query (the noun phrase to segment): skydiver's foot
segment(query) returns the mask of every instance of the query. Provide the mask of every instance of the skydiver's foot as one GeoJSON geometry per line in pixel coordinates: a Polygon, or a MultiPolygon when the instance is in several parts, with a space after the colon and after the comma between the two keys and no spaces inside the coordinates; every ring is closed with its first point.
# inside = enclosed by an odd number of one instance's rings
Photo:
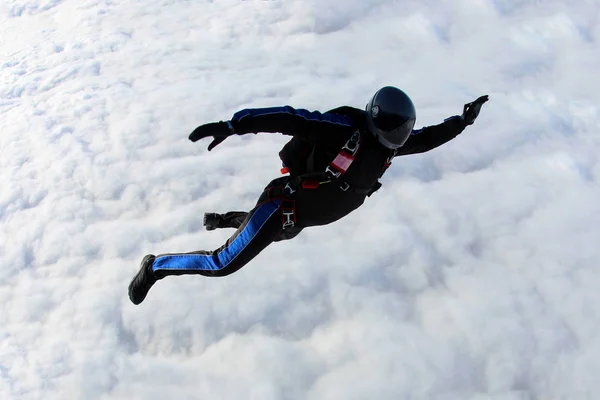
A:
{"type": "Polygon", "coordinates": [[[221,215],[217,213],[206,213],[204,214],[203,225],[204,225],[206,230],[209,231],[216,230],[214,229],[220,228],[223,221],[223,219],[221,215]]]}
{"type": "Polygon", "coordinates": [[[152,270],[152,266],[156,257],[152,254],[148,254],[142,260],[140,269],[137,274],[132,280],[129,286],[129,297],[133,304],[138,305],[144,300],[148,292],[157,280],[152,270]]]}

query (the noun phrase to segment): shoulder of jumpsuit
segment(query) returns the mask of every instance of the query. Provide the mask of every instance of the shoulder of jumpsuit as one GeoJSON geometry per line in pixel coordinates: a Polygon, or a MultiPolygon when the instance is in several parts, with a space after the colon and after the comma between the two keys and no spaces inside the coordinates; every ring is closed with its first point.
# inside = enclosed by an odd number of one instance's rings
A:
{"type": "Polygon", "coordinates": [[[364,110],[349,106],[342,106],[326,111],[325,115],[326,114],[332,114],[342,116],[350,120],[353,126],[359,127],[366,124],[366,113],[364,110]]]}
{"type": "MultiPolygon", "coordinates": [[[[358,130],[362,133],[366,133],[369,131],[367,121],[367,113],[362,109],[357,108],[349,106],[341,106],[327,111],[326,114],[333,114],[345,116],[345,117],[350,119],[352,123],[351,129],[347,130],[341,135],[340,134],[339,139],[345,141],[349,139],[352,134],[358,130]]],[[[367,145],[369,140],[363,141],[363,145],[367,145]]],[[[368,137],[372,135],[365,135],[362,137],[368,137]]]]}
{"type": "Polygon", "coordinates": [[[352,123],[352,133],[357,129],[364,131],[368,131],[367,120],[367,113],[362,109],[357,108],[349,106],[343,106],[330,110],[325,113],[332,114],[341,115],[349,119],[352,123]]]}

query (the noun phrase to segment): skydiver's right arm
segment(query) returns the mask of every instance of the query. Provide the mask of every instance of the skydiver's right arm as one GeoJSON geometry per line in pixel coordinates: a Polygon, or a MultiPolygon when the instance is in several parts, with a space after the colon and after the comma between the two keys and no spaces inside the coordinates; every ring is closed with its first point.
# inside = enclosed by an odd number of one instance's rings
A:
{"type": "Polygon", "coordinates": [[[310,111],[303,109],[295,109],[289,106],[267,108],[245,109],[235,113],[231,121],[235,133],[240,134],[265,132],[274,133],[278,132],[285,135],[298,136],[311,142],[317,142],[324,138],[330,140],[332,135],[344,135],[350,130],[355,129],[351,119],[341,115],[330,113],[322,113],[318,111],[310,111]]]}
{"type": "Polygon", "coordinates": [[[301,138],[311,143],[317,143],[321,141],[330,141],[343,140],[351,132],[356,129],[352,120],[348,117],[333,113],[321,113],[317,111],[310,112],[304,109],[295,109],[289,106],[253,109],[245,109],[235,113],[230,121],[223,121],[205,124],[198,127],[190,134],[189,139],[194,142],[206,137],[213,137],[213,141],[208,147],[209,151],[222,142],[228,137],[236,134],[241,135],[251,133],[267,132],[274,133],[278,132],[283,134],[301,138]]]}

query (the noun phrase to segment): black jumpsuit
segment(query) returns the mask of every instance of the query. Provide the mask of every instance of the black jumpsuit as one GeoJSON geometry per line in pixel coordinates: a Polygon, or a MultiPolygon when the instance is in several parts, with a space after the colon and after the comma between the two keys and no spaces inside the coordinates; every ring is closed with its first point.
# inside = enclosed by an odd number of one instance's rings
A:
{"type": "Polygon", "coordinates": [[[414,130],[403,147],[392,151],[380,144],[376,137],[368,132],[366,124],[366,112],[350,107],[342,107],[323,113],[285,107],[246,109],[235,113],[231,122],[237,134],[266,132],[279,133],[292,136],[279,155],[291,174],[276,179],[269,183],[259,198],[255,207],[250,212],[231,212],[224,215],[227,225],[238,228],[224,245],[216,250],[157,255],[151,268],[158,279],[168,275],[197,274],[208,276],[225,276],[241,268],[272,242],[294,237],[305,227],[329,224],[349,214],[363,204],[370,189],[375,187],[393,157],[424,152],[432,149],[456,137],[466,127],[459,116],[448,118],[441,124],[414,130]],[[307,174],[324,172],[353,134],[360,131],[360,145],[352,163],[341,178],[310,188],[303,187],[300,178],[307,174]],[[283,190],[289,184],[289,191],[283,190]]]}

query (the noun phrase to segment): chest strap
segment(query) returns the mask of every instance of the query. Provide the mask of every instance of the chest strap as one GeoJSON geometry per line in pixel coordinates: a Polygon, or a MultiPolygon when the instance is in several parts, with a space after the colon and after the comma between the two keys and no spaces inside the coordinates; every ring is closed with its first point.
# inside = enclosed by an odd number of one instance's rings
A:
{"type": "MultiPolygon", "coordinates": [[[[326,167],[325,172],[309,173],[300,176],[291,181],[285,189],[291,194],[296,190],[294,189],[300,185],[305,189],[315,189],[324,184],[336,182],[342,191],[353,192],[370,196],[382,186],[381,182],[377,182],[370,188],[357,187],[348,183],[340,178],[344,175],[351,165],[359,151],[362,139],[361,133],[358,129],[344,145],[338,154],[330,164],[326,167]]],[[[396,154],[396,151],[392,151],[390,155],[386,161],[380,176],[381,177],[390,165],[392,160],[396,154]]],[[[288,173],[289,169],[284,164],[281,173],[283,174],[288,173]]]]}
{"type": "Polygon", "coordinates": [[[334,178],[338,179],[342,177],[350,167],[354,160],[360,148],[361,142],[361,134],[359,130],[356,130],[342,148],[338,154],[330,164],[325,169],[326,174],[334,178]]]}

